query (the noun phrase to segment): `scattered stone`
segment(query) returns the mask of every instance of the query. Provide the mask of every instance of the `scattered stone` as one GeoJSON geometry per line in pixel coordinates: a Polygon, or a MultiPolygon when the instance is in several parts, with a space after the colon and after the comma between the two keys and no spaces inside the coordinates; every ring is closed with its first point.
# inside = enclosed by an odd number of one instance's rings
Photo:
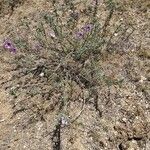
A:
{"type": "Polygon", "coordinates": [[[122,150],[140,150],[138,145],[137,141],[134,140],[130,141],[123,142],[119,145],[119,149],[122,150]]]}
{"type": "Polygon", "coordinates": [[[44,77],[44,73],[43,72],[39,74],[40,77],[44,77]]]}

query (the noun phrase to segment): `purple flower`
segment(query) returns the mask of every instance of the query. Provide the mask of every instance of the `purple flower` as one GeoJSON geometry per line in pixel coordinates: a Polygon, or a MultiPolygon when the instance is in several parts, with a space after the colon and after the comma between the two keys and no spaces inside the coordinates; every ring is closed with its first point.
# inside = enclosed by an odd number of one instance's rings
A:
{"type": "Polygon", "coordinates": [[[76,33],[76,38],[78,39],[82,39],[84,37],[84,33],[80,31],[76,33]]]}
{"type": "Polygon", "coordinates": [[[81,28],[81,31],[78,31],[76,34],[76,38],[79,39],[83,39],[86,34],[92,31],[93,27],[93,25],[92,24],[88,24],[84,26],[81,28]]]}
{"type": "Polygon", "coordinates": [[[11,51],[9,52],[15,53],[16,51],[16,49],[13,43],[9,40],[5,40],[3,44],[3,46],[5,49],[9,49],[11,51]]]}
{"type": "Polygon", "coordinates": [[[15,53],[16,53],[17,49],[14,47],[10,49],[10,52],[15,53]]]}
{"type": "Polygon", "coordinates": [[[4,40],[3,47],[6,49],[11,49],[12,48],[12,44],[10,40],[6,40],[5,42],[4,40]]]}
{"type": "Polygon", "coordinates": [[[83,27],[82,28],[82,29],[85,33],[90,32],[91,32],[92,28],[93,30],[93,25],[92,24],[88,24],[83,27]]]}
{"type": "Polygon", "coordinates": [[[98,5],[98,0],[93,0],[92,3],[92,5],[95,5],[93,6],[98,5]]]}

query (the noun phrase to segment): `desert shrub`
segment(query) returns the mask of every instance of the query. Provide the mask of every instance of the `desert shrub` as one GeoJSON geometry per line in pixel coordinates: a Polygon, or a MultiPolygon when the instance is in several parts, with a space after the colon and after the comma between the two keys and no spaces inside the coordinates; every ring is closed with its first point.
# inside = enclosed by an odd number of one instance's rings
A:
{"type": "MultiPolygon", "coordinates": [[[[96,110],[101,117],[101,111],[98,105],[98,98],[97,87],[102,86],[105,84],[109,86],[113,84],[121,84],[122,81],[114,80],[102,73],[98,61],[103,58],[104,54],[110,53],[117,53],[119,49],[121,49],[123,44],[129,43],[129,39],[134,30],[133,25],[127,25],[122,22],[117,23],[112,27],[110,23],[116,9],[114,1],[107,1],[107,16],[103,22],[98,15],[98,13],[100,2],[96,0],[89,3],[85,1],[75,2],[77,1],[66,1],[60,2],[54,0],[50,2],[52,6],[52,11],[43,11],[33,15],[32,18],[34,22],[34,26],[29,19],[25,17],[21,19],[17,28],[17,31],[13,28],[8,37],[4,42],[4,48],[9,50],[13,53],[15,52],[16,56],[15,61],[16,67],[11,70],[16,71],[16,73],[10,81],[15,88],[12,88],[10,94],[12,94],[15,99],[20,95],[22,91],[26,94],[25,99],[21,101],[22,107],[20,110],[24,110],[35,109],[36,116],[36,120],[40,119],[44,120],[43,114],[48,113],[48,107],[53,107],[52,111],[57,105],[59,112],[64,113],[63,108],[71,102],[82,98],[84,105],[89,98],[93,97],[94,101],[93,103],[96,110]],[[78,86],[81,92],[77,98],[73,98],[73,86],[78,86]],[[45,101],[39,102],[34,100],[27,100],[37,96],[38,96],[45,101]],[[85,97],[83,93],[85,89],[89,92],[89,96],[85,97]],[[77,9],[81,4],[82,9],[77,9]]],[[[21,111],[15,111],[15,113],[21,111]]]]}

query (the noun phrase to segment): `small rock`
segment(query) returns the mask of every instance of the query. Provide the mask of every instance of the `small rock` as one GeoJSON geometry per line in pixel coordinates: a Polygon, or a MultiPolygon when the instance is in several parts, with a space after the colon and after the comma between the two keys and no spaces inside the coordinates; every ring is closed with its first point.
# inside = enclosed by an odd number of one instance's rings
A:
{"type": "Polygon", "coordinates": [[[122,150],[140,150],[138,146],[138,145],[137,141],[133,140],[131,141],[122,142],[119,146],[119,149],[122,150]]]}
{"type": "Polygon", "coordinates": [[[66,116],[62,116],[61,119],[61,124],[63,127],[68,125],[68,118],[66,116]]]}
{"type": "Polygon", "coordinates": [[[117,36],[119,34],[115,33],[114,36],[117,36]]]}
{"type": "Polygon", "coordinates": [[[138,146],[138,145],[137,141],[133,140],[129,142],[129,148],[126,150],[140,150],[138,146]]]}
{"type": "Polygon", "coordinates": [[[127,122],[127,118],[122,118],[123,123],[124,122],[127,122]]]}
{"type": "Polygon", "coordinates": [[[40,77],[43,77],[44,75],[43,71],[42,73],[39,74],[40,77]]]}
{"type": "Polygon", "coordinates": [[[139,82],[142,83],[146,80],[148,79],[143,76],[141,76],[141,80],[140,78],[139,82]]]}

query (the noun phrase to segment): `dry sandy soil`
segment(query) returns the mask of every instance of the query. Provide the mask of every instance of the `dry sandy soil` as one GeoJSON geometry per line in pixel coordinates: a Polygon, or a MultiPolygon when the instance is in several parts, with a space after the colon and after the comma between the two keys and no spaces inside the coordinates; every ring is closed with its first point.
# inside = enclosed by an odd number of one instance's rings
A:
{"type": "MultiPolygon", "coordinates": [[[[97,62],[100,67],[100,72],[109,78],[113,82],[107,84],[101,81],[101,84],[93,87],[80,87],[75,81],[71,81],[66,78],[62,79],[61,86],[57,83],[47,83],[45,78],[41,74],[33,75],[32,72],[24,76],[22,75],[22,71],[34,70],[39,64],[47,64],[48,54],[46,57],[44,52],[38,57],[31,53],[28,56],[26,52],[19,50],[16,54],[12,54],[2,47],[3,39],[12,31],[18,27],[19,20],[25,18],[33,24],[38,17],[39,13],[44,11],[51,12],[51,5],[48,0],[0,0],[0,89],[0,150],[78,150],[150,150],[150,36],[150,0],[124,0],[126,1],[117,0],[118,6],[116,11],[112,20],[112,24],[117,21],[123,21],[127,24],[132,24],[136,30],[132,35],[130,43],[118,47],[118,53],[108,54],[97,62]],[[62,108],[62,96],[68,103],[62,108]],[[117,81],[121,81],[119,84],[117,81]]],[[[101,0],[98,15],[105,17],[107,12],[105,9],[105,2],[101,0]]],[[[73,67],[77,66],[73,61],[69,60],[73,67]]],[[[85,65],[90,66],[90,61],[86,60],[85,65]]]]}

